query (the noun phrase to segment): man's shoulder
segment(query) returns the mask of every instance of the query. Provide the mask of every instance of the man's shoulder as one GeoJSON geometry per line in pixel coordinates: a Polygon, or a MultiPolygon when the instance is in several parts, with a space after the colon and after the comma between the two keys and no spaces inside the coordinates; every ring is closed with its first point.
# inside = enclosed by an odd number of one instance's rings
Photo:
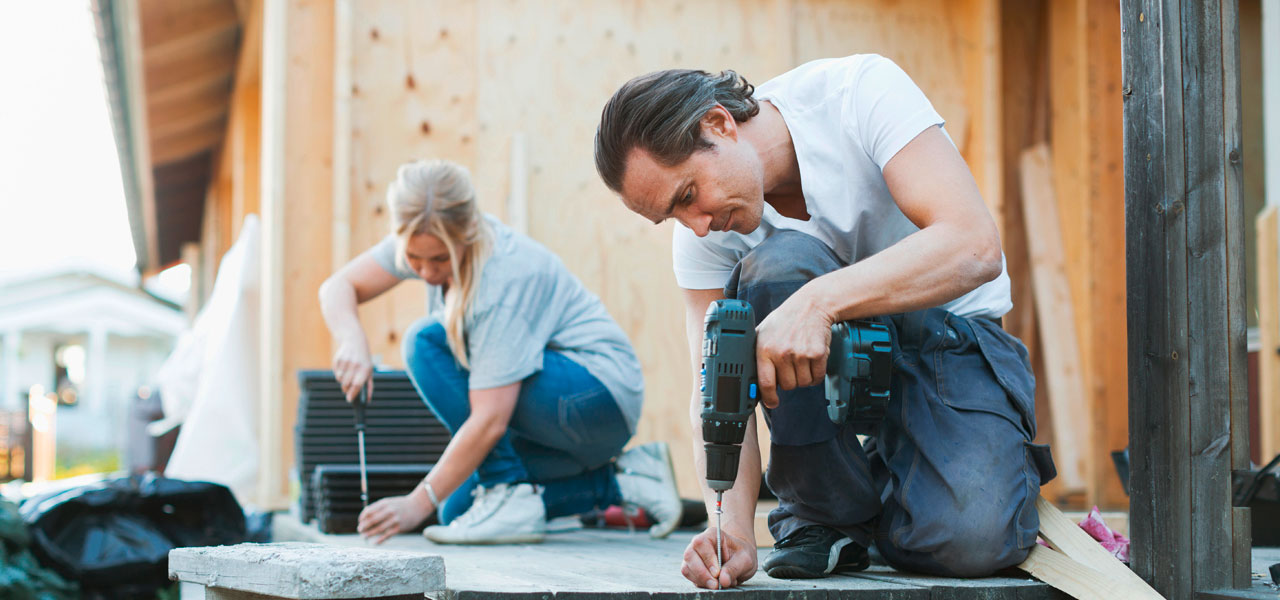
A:
{"type": "Polygon", "coordinates": [[[765,82],[757,87],[757,96],[766,99],[773,97],[784,97],[790,100],[816,100],[833,92],[848,88],[856,83],[860,74],[869,67],[884,62],[892,64],[890,60],[880,55],[867,53],[842,57],[817,59],[807,62],[765,82]]]}

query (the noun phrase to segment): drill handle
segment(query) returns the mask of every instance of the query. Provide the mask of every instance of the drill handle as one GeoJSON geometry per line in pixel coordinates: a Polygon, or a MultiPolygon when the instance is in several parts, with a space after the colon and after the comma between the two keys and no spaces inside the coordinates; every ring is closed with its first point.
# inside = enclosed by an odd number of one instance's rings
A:
{"type": "Polygon", "coordinates": [[[355,427],[357,431],[361,431],[365,429],[366,417],[365,413],[367,401],[366,397],[367,383],[366,386],[362,386],[356,398],[352,403],[354,411],[355,427]]]}

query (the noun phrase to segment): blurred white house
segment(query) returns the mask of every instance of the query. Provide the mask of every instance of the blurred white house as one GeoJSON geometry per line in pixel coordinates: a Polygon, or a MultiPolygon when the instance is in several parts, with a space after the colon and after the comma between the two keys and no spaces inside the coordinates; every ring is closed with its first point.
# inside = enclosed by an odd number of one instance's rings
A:
{"type": "Polygon", "coordinates": [[[189,320],[176,304],[138,288],[136,273],[112,273],[97,266],[63,264],[17,273],[0,274],[0,410],[20,414],[28,410],[28,398],[33,388],[57,394],[56,433],[58,452],[118,452],[123,466],[129,413],[140,390],[149,385],[189,320]]]}

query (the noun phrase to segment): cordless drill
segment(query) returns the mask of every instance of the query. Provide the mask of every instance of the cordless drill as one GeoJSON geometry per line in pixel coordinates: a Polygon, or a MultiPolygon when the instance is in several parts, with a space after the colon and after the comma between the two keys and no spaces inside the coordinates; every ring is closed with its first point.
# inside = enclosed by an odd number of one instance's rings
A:
{"type": "MultiPolygon", "coordinates": [[[[722,493],[732,487],[735,480],[747,422],[758,400],[755,349],[755,318],[752,306],[742,300],[715,300],[706,312],[702,345],[701,394],[702,430],[706,454],[706,478],[709,487],[717,493],[717,556],[721,552],[720,531],[722,493]]],[[[870,433],[883,417],[888,402],[891,373],[891,345],[888,327],[879,323],[855,320],[837,323],[831,327],[831,343],[824,380],[829,419],[839,425],[851,419],[857,433],[870,433]]]]}

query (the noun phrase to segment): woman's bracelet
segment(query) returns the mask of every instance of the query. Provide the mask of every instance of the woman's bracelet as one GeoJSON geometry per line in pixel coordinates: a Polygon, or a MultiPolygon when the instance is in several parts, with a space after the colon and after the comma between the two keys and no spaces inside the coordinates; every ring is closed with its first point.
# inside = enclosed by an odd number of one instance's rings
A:
{"type": "Polygon", "coordinates": [[[432,503],[434,512],[439,513],[441,509],[441,507],[439,499],[430,483],[428,482],[425,476],[421,483],[425,490],[429,499],[432,503]]]}

